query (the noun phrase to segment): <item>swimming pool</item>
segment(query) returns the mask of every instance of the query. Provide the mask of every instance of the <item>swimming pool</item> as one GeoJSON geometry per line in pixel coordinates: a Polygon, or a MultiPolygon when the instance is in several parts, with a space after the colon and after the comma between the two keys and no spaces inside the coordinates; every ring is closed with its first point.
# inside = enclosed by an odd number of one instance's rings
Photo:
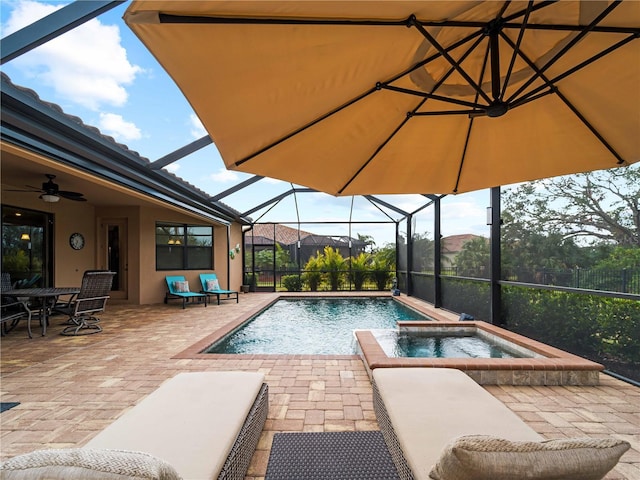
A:
{"type": "Polygon", "coordinates": [[[390,298],[374,297],[360,298],[326,298],[280,299],[234,332],[218,341],[205,350],[206,353],[257,354],[291,354],[336,355],[353,354],[355,350],[354,346],[353,331],[361,329],[384,329],[395,328],[397,321],[417,320],[421,321],[430,320],[426,316],[390,298]]]}

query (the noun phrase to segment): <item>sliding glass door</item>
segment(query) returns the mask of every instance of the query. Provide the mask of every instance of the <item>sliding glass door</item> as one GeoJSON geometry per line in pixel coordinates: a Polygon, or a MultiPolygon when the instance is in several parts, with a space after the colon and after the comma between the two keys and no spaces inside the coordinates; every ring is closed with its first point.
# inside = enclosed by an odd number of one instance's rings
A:
{"type": "Polygon", "coordinates": [[[53,286],[53,215],[49,213],[3,205],[2,210],[2,271],[10,274],[13,285],[19,288],[53,286]]]}

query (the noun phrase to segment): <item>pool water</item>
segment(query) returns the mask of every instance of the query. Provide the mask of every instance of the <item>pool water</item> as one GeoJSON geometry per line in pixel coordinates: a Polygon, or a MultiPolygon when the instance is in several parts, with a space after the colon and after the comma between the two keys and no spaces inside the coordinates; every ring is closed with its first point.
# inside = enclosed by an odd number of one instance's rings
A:
{"type": "Polygon", "coordinates": [[[281,299],[256,316],[238,330],[213,345],[204,353],[260,354],[280,354],[347,355],[354,354],[353,329],[387,329],[396,327],[396,321],[418,320],[423,321],[430,319],[416,311],[390,298],[370,298],[319,299],[281,299]]]}
{"type": "Polygon", "coordinates": [[[376,339],[388,357],[444,358],[519,358],[519,355],[478,336],[472,335],[422,335],[414,333],[399,332],[394,330],[374,331],[376,339]]]}

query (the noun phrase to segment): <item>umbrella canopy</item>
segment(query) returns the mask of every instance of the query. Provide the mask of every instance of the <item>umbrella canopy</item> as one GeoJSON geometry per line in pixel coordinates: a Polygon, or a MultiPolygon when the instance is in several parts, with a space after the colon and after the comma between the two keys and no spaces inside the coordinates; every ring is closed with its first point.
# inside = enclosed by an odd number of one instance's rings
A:
{"type": "Polygon", "coordinates": [[[220,151],[227,168],[285,180],[336,195],[419,193],[457,193],[529,180],[631,164],[640,160],[640,2],[634,1],[453,1],[175,1],[133,0],[123,18],[182,90],[220,151]]]}

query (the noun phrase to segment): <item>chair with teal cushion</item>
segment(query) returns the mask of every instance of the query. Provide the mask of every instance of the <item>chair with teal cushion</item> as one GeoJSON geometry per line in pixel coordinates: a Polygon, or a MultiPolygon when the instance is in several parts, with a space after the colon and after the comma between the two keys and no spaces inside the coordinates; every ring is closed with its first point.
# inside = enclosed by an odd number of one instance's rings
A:
{"type": "Polygon", "coordinates": [[[208,298],[206,294],[193,292],[190,290],[188,282],[184,276],[165,276],[168,290],[166,293],[164,303],[167,304],[169,299],[181,299],[183,308],[186,308],[186,303],[197,300],[200,301],[204,300],[204,305],[206,308],[208,298]]]}
{"type": "Polygon", "coordinates": [[[202,287],[201,293],[209,295],[216,295],[218,305],[220,304],[221,296],[226,295],[222,300],[233,299],[235,298],[237,304],[239,302],[238,295],[238,291],[224,289],[220,288],[219,282],[215,273],[204,273],[200,275],[200,279],[202,287]]]}

